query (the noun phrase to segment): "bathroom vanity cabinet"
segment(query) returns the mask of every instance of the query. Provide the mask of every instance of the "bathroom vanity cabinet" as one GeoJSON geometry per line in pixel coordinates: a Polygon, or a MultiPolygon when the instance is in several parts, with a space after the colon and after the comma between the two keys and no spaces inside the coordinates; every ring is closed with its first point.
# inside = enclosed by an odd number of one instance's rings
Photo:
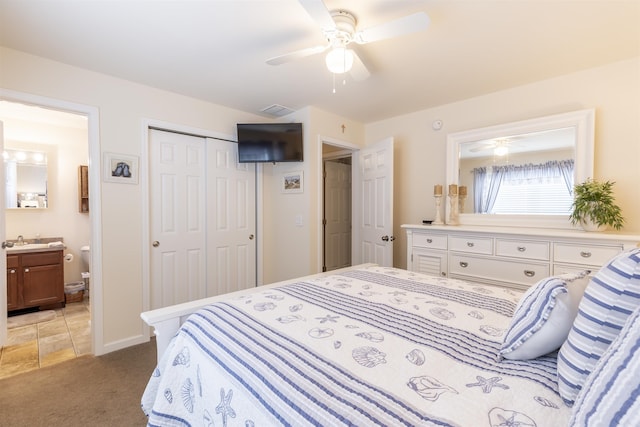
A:
{"type": "Polygon", "coordinates": [[[64,285],[63,250],[48,250],[44,251],[7,254],[7,293],[8,311],[41,306],[48,306],[64,303],[64,285]]]}

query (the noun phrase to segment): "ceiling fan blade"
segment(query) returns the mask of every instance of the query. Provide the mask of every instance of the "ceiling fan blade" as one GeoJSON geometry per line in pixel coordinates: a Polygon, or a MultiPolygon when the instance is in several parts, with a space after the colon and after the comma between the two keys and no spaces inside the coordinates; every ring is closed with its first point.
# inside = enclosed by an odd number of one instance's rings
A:
{"type": "Polygon", "coordinates": [[[332,17],[330,11],[326,7],[322,0],[298,0],[299,2],[307,12],[322,29],[330,29],[335,28],[335,23],[332,17]]]}
{"type": "Polygon", "coordinates": [[[282,55],[271,58],[266,61],[267,64],[272,65],[278,65],[295,60],[299,59],[319,53],[324,51],[329,48],[329,45],[321,45],[292,52],[282,55]]]}
{"type": "Polygon", "coordinates": [[[350,73],[351,77],[356,81],[361,81],[366,79],[370,76],[370,72],[355,51],[353,51],[353,64],[350,73]]]}
{"type": "Polygon", "coordinates": [[[419,31],[425,30],[430,25],[430,20],[427,14],[423,12],[419,12],[395,20],[366,29],[357,32],[354,38],[357,43],[363,44],[399,36],[419,31]]]}

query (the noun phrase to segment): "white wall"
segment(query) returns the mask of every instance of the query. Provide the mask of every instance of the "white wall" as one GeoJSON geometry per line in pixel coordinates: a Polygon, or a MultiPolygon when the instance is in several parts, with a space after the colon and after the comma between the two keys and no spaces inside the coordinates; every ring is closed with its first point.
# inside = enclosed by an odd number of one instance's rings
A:
{"type": "Polygon", "coordinates": [[[424,219],[434,219],[435,207],[432,194],[434,184],[445,184],[446,134],[454,132],[588,108],[596,108],[595,153],[595,178],[616,181],[615,194],[627,222],[624,232],[640,233],[640,202],[637,186],[640,181],[640,70],[640,59],[636,58],[474,98],[417,112],[365,125],[366,141],[371,142],[392,134],[396,139],[395,180],[394,233],[398,238],[394,247],[394,266],[406,268],[406,236],[400,225],[406,223],[419,223],[424,219]],[[440,131],[432,130],[432,122],[438,119],[445,123],[440,131]]]}
{"type": "Polygon", "coordinates": [[[304,163],[282,163],[274,165],[264,165],[264,241],[270,243],[265,247],[263,269],[265,283],[269,283],[319,272],[318,260],[321,246],[320,233],[322,227],[319,213],[321,192],[321,147],[323,138],[360,146],[364,140],[364,125],[312,107],[307,107],[285,117],[280,121],[295,122],[302,122],[304,135],[304,163]],[[304,174],[304,193],[284,194],[281,190],[281,182],[283,172],[302,170],[304,174]],[[296,225],[296,216],[302,217],[302,225],[296,225]]]}
{"type": "MultiPolygon", "coordinates": [[[[142,123],[146,118],[233,136],[236,122],[261,120],[257,116],[89,71],[8,49],[0,48],[0,62],[2,66],[0,77],[0,88],[95,107],[99,110],[99,129],[100,151],[140,156],[143,151],[143,136],[142,123]]],[[[102,218],[102,290],[103,314],[101,335],[103,339],[96,351],[111,351],[146,340],[147,329],[139,317],[143,307],[143,279],[144,275],[143,254],[143,231],[148,224],[143,215],[143,185],[129,185],[101,182],[102,218]]],[[[141,175],[145,170],[145,159],[141,159],[141,175]]]]}

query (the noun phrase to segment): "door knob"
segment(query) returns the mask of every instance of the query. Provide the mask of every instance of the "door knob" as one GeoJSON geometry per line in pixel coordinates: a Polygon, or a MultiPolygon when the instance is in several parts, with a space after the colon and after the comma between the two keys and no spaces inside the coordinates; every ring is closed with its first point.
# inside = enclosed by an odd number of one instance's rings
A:
{"type": "Polygon", "coordinates": [[[250,234],[249,237],[250,240],[253,240],[254,238],[254,234],[250,234]]]}
{"type": "Polygon", "coordinates": [[[155,240],[157,241],[153,241],[152,246],[154,247],[158,247],[160,245],[159,241],[155,240]]]}
{"type": "Polygon", "coordinates": [[[381,240],[386,242],[389,241],[389,236],[385,235],[386,236],[382,236],[381,240]]]}

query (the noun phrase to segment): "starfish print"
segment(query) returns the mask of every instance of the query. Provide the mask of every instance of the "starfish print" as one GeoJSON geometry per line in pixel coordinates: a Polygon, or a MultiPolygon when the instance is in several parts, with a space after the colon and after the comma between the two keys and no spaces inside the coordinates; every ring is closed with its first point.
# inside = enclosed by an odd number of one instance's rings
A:
{"type": "Polygon", "coordinates": [[[481,376],[475,376],[478,381],[477,383],[466,384],[467,387],[472,387],[477,386],[482,388],[483,393],[490,393],[493,387],[499,387],[503,389],[509,389],[509,386],[502,384],[497,383],[503,379],[500,377],[494,377],[487,379],[481,376]]]}
{"type": "Polygon", "coordinates": [[[316,320],[319,320],[321,324],[328,322],[335,323],[337,322],[337,319],[341,316],[337,316],[327,315],[324,317],[316,317],[316,320]]]}
{"type": "Polygon", "coordinates": [[[233,391],[230,389],[226,396],[222,387],[220,390],[221,401],[216,408],[216,413],[222,415],[223,425],[225,427],[227,426],[227,417],[235,418],[236,414],[233,408],[231,408],[230,403],[233,396],[233,391]]]}

